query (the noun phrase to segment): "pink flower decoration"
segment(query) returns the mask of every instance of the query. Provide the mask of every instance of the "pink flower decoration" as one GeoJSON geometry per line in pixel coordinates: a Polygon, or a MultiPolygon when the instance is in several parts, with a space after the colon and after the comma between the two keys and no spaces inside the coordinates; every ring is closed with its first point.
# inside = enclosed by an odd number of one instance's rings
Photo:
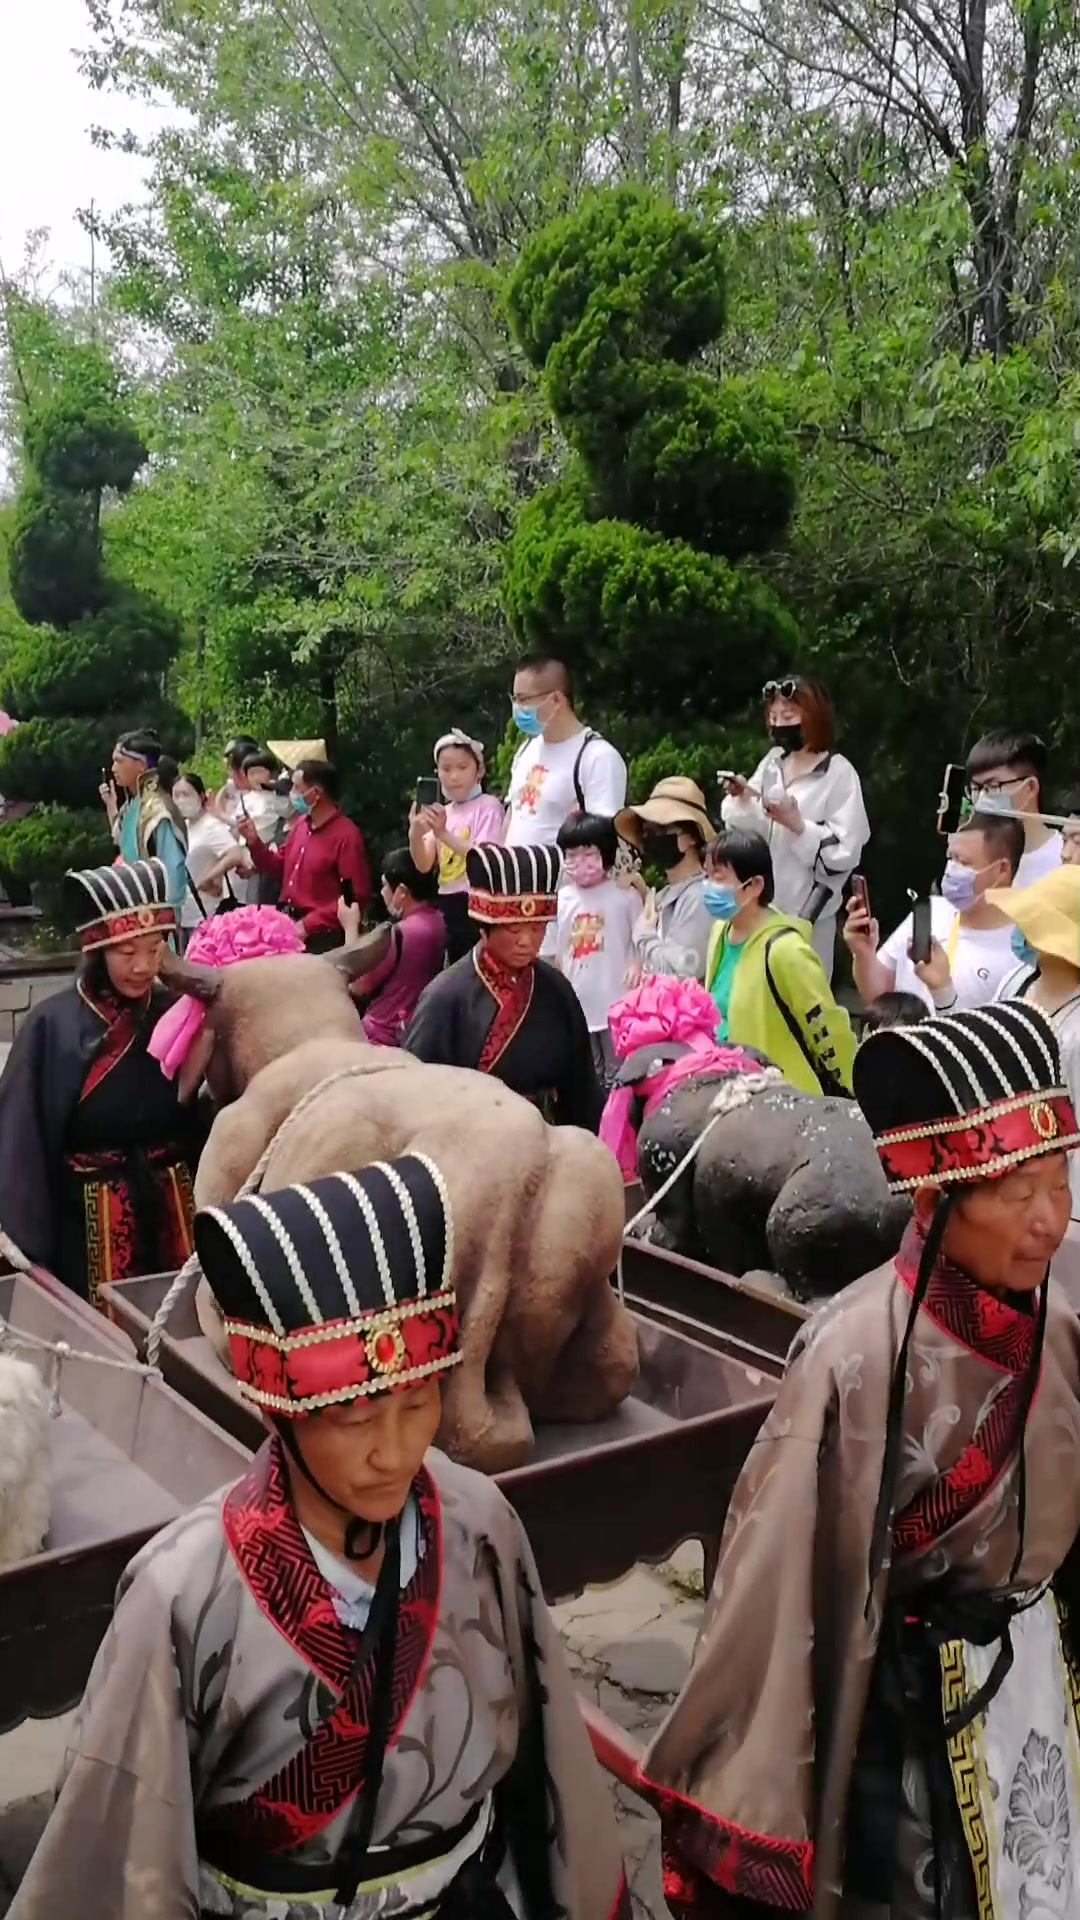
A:
{"type": "MultiPolygon", "coordinates": [[[[231,914],[204,919],[186,948],[186,960],[208,967],[223,968],[240,961],[304,952],[304,940],[297,923],[274,907],[253,905],[241,908],[231,914]]],[[[166,1078],[174,1078],[200,1033],[206,1018],[206,1004],[186,994],[158,1020],[148,1044],[148,1053],[158,1061],[166,1078]]]]}
{"type": "Polygon", "coordinates": [[[616,1055],[624,1060],[640,1047],[666,1040],[681,1042],[700,1050],[703,1044],[713,1047],[719,1016],[715,1001],[698,981],[655,974],[617,1002],[609,1011],[609,1024],[616,1055]]]}

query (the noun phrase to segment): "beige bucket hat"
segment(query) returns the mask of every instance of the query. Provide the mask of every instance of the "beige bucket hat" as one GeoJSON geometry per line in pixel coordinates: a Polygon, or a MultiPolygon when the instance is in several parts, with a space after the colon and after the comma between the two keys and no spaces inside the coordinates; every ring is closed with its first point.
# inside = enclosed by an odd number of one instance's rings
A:
{"type": "Polygon", "coordinates": [[[698,827],[708,843],[716,837],[716,830],[707,814],[704,796],[697,784],[688,778],[673,775],[658,782],[646,802],[638,806],[625,808],[615,817],[616,832],[633,846],[641,847],[642,827],[668,828],[692,824],[698,827]]]}
{"type": "Polygon", "coordinates": [[[1018,926],[1034,951],[1056,957],[1080,969],[1080,866],[1061,865],[1028,888],[988,889],[985,900],[1018,926]]]}

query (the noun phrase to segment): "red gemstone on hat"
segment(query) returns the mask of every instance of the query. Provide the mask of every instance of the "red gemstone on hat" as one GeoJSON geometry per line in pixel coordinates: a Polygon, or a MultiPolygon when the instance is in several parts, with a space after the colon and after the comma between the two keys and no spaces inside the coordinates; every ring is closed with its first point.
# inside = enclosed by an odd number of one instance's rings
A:
{"type": "Polygon", "coordinates": [[[391,1333],[383,1333],[378,1336],[375,1343],[375,1356],[378,1362],[384,1366],[392,1365],[397,1355],[397,1343],[391,1333]]]}

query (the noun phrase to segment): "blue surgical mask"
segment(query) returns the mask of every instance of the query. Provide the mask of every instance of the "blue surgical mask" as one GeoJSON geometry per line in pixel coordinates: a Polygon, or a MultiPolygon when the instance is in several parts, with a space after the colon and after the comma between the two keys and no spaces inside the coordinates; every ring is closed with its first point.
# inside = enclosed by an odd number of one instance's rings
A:
{"type": "Polygon", "coordinates": [[[977,895],[977,875],[975,871],[955,860],[949,859],[946,864],[941,883],[941,893],[946,902],[960,912],[970,909],[974,903],[977,895]]]}
{"type": "Polygon", "coordinates": [[[536,709],[532,707],[521,705],[515,702],[512,706],[512,716],[514,724],[523,735],[532,738],[540,736],[543,728],[536,709]]]}
{"type": "Polygon", "coordinates": [[[1019,962],[1028,965],[1034,965],[1037,959],[1036,952],[1027,940],[1020,926],[1014,926],[1011,933],[1011,944],[1013,952],[1019,962]]]}
{"type": "Polygon", "coordinates": [[[306,796],[294,791],[291,796],[291,803],[294,811],[301,816],[309,816],[312,811],[312,803],[306,796]]]}
{"type": "Polygon", "coordinates": [[[706,910],[711,918],[724,922],[730,922],[740,910],[740,903],[737,890],[733,886],[705,880],[703,891],[703,902],[706,910]]]}

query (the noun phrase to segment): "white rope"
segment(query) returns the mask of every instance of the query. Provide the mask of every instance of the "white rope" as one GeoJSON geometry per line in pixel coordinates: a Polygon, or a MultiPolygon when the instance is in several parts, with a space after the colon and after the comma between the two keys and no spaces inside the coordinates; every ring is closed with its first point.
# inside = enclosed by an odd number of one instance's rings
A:
{"type": "MultiPolygon", "coordinates": [[[[145,1364],[134,1357],[130,1360],[110,1357],[74,1348],[65,1340],[53,1341],[15,1328],[0,1315],[0,1355],[20,1351],[49,1353],[53,1358],[49,1371],[50,1413],[53,1418],[60,1415],[60,1380],[64,1360],[75,1359],[117,1370],[136,1373],[146,1377],[161,1378],[157,1365],[145,1364]]],[[[16,1271],[34,1279],[34,1266],[7,1234],[0,1230],[0,1253],[16,1271]]]]}
{"type": "MultiPolygon", "coordinates": [[[[759,1073],[734,1076],[722,1084],[710,1104],[710,1118],[683,1157],[661,1185],[623,1228],[622,1244],[632,1237],[635,1228],[650,1216],[696,1158],[709,1135],[718,1122],[732,1112],[749,1103],[752,1095],[782,1081],[784,1077],[777,1068],[765,1067],[759,1073]]],[[[625,1304],[621,1246],[617,1262],[617,1290],[620,1301],[625,1304]]]]}
{"type": "MultiPolygon", "coordinates": [[[[312,1103],[331,1085],[369,1072],[367,1065],[354,1065],[335,1071],[312,1087],[288,1113],[275,1132],[251,1173],[236,1192],[229,1204],[234,1204],[258,1191],[272,1154],[312,1103]]],[[[193,1277],[202,1278],[198,1254],[193,1252],[177,1272],[156,1312],[148,1333],[146,1347],[147,1365],[154,1370],[158,1369],[161,1341],[167,1322],[193,1277]]]]}

